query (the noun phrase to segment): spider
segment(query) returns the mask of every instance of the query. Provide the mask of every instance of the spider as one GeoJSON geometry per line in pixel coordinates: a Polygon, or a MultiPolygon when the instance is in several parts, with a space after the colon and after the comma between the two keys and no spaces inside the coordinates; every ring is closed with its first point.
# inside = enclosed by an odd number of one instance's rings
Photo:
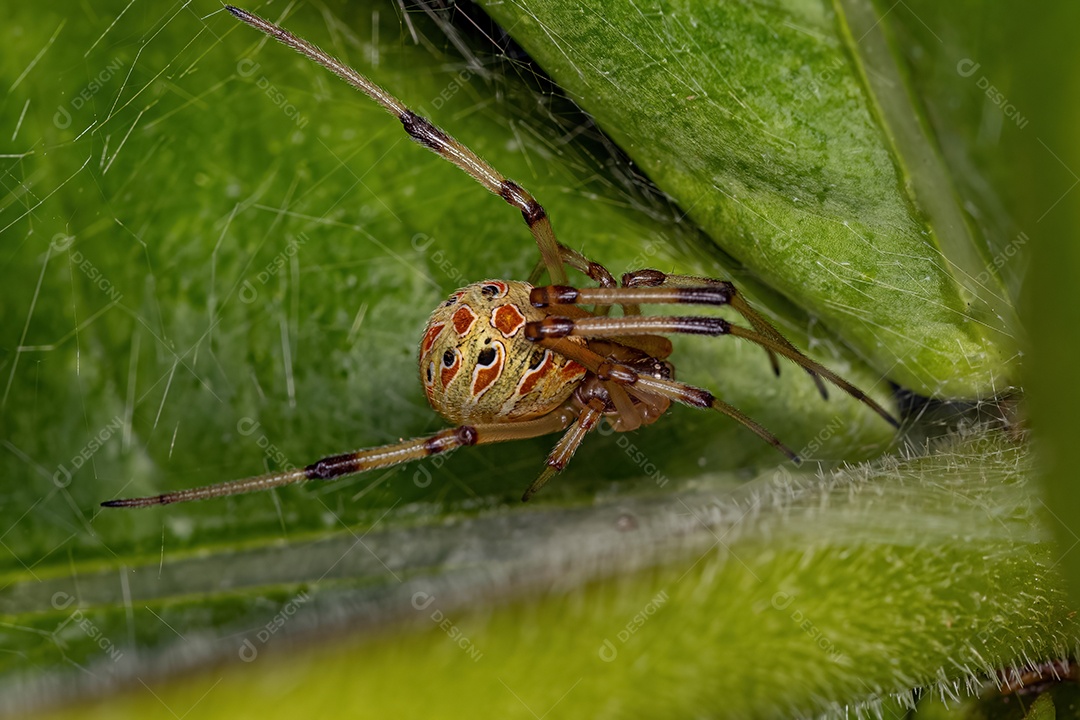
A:
{"type": "Polygon", "coordinates": [[[397,117],[411,138],[462,169],[488,190],[519,209],[542,255],[532,282],[546,269],[553,285],[538,287],[524,281],[487,280],[456,290],[432,312],[418,346],[420,378],[430,405],[454,426],[428,436],[324,458],[306,467],[148,497],[112,500],[101,504],[106,507],[146,507],[250,492],[311,480],[328,480],[411,461],[467,446],[522,439],[565,431],[547,458],[545,467],[521,498],[526,502],[567,464],[588,433],[605,417],[616,431],[627,432],[654,423],[674,403],[723,412],[752,431],[797,464],[801,459],[765,428],[707,390],[676,381],[667,334],[732,335],[764,347],[777,375],[781,355],[805,369],[826,399],[826,380],[866,405],[895,427],[899,424],[883,407],[838,375],[802,354],[744,300],[731,282],[644,269],[625,273],[618,284],[608,269],[557,241],[545,210],[531,194],[425,118],[416,115],[394,96],[309,42],[245,10],[225,6],[237,18],[332,71],[397,117]],[[719,317],[643,315],[641,305],[684,305],[731,306],[751,327],[736,326],[719,317]],[[600,286],[580,289],[568,285],[567,266],[584,274],[600,286]],[[608,316],[614,305],[622,308],[622,316],[608,316]]]}

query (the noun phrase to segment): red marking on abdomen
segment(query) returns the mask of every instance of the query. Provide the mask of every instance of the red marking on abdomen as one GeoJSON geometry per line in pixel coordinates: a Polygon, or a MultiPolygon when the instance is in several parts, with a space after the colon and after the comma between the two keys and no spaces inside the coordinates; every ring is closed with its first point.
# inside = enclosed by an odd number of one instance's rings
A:
{"type": "Polygon", "coordinates": [[[443,389],[445,389],[453,379],[461,368],[462,364],[462,359],[460,353],[455,353],[455,358],[453,364],[448,367],[443,364],[440,368],[440,377],[443,389]]]}
{"type": "Polygon", "coordinates": [[[477,365],[473,372],[472,389],[473,402],[477,401],[492,385],[496,381],[503,371],[505,359],[505,348],[501,342],[495,341],[489,346],[496,350],[496,359],[489,365],[485,366],[477,365]]]}
{"type": "Polygon", "coordinates": [[[476,319],[475,313],[466,305],[462,305],[454,314],[452,319],[454,327],[459,336],[464,336],[472,327],[476,319]]]}
{"type": "Polygon", "coordinates": [[[555,363],[555,358],[550,350],[545,350],[543,359],[535,370],[531,370],[523,375],[517,389],[518,395],[524,397],[533,391],[543,378],[550,372],[555,363]]]}
{"type": "Polygon", "coordinates": [[[561,375],[565,382],[572,382],[572,381],[582,377],[586,374],[587,368],[570,359],[562,369],[561,375]]]}
{"type": "Polygon", "coordinates": [[[483,287],[484,286],[490,285],[495,287],[497,292],[495,297],[504,297],[508,291],[508,285],[504,282],[500,280],[487,280],[479,284],[483,287]]]}
{"type": "Polygon", "coordinates": [[[438,338],[445,326],[445,323],[437,323],[430,326],[425,333],[421,343],[421,358],[427,355],[438,338]]]}
{"type": "Polygon", "coordinates": [[[505,304],[492,310],[491,325],[500,331],[504,337],[509,338],[518,332],[525,324],[525,317],[515,305],[511,304],[505,304]]]}

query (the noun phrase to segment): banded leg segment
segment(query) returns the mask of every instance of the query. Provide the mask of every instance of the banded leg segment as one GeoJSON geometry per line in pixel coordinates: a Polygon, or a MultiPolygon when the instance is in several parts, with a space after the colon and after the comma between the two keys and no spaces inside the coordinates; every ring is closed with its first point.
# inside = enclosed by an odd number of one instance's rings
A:
{"type": "MultiPolygon", "coordinates": [[[[610,337],[653,333],[729,334],[750,339],[768,352],[775,373],[779,375],[778,354],[787,357],[812,376],[822,396],[828,398],[823,381],[827,380],[853,397],[867,405],[894,427],[899,427],[897,420],[881,406],[853,385],[799,351],[780,332],[745,301],[731,282],[691,276],[669,275],[656,270],[641,270],[623,275],[624,287],[582,288],[555,285],[535,288],[530,293],[530,302],[537,307],[585,304],[604,306],[629,302],[636,308],[641,304],[685,304],[718,306],[729,305],[743,316],[754,328],[750,331],[717,318],[674,317],[664,318],[622,317],[573,322],[581,329],[567,333],[591,337],[610,337]]],[[[544,320],[545,329],[526,327],[526,333],[546,333],[546,337],[558,337],[566,325],[563,318],[550,316],[544,320]]]]}
{"type": "Polygon", "coordinates": [[[730,333],[734,327],[723,318],[698,316],[641,316],[572,318],[553,315],[525,324],[525,337],[534,342],[542,339],[575,336],[590,338],[611,338],[628,335],[667,334],[677,334],[721,335],[730,333]]]}
{"type": "Polygon", "coordinates": [[[558,316],[549,316],[540,321],[528,322],[524,329],[526,339],[534,341],[571,336],[590,338],[604,338],[628,335],[669,334],[730,335],[747,339],[772,353],[786,357],[817,377],[823,378],[873,410],[894,427],[898,427],[898,421],[880,405],[858,388],[822,365],[810,359],[786,342],[780,343],[772,336],[730,323],[721,318],[696,316],[664,317],[650,316],[569,318],[558,316]]]}
{"type": "Polygon", "coordinates": [[[412,112],[402,102],[366,77],[328,54],[313,44],[254,14],[226,4],[226,9],[238,19],[300,53],[333,72],[354,87],[370,97],[401,121],[406,132],[418,143],[435,152],[467,173],[488,190],[504,199],[507,203],[519,209],[536,241],[545,265],[554,283],[566,283],[567,279],[559,244],[545,210],[531,194],[519,185],[506,177],[464,145],[426,119],[412,112]]]}
{"type": "MultiPolygon", "coordinates": [[[[778,343],[786,346],[795,352],[801,354],[777,329],[746,302],[738,292],[733,283],[709,278],[681,275],[670,275],[654,269],[644,269],[626,273],[622,277],[623,286],[629,288],[677,288],[685,290],[708,288],[717,289],[728,295],[726,303],[742,315],[758,333],[771,337],[778,343]]],[[[805,371],[810,374],[823,398],[827,400],[827,390],[821,378],[811,369],[803,365],[805,371]]],[[[779,375],[780,368],[776,353],[765,348],[775,375],[779,375]]]]}
{"type": "Polygon", "coordinates": [[[797,464],[801,462],[800,457],[765,428],[729,404],[720,400],[707,390],[676,381],[662,379],[640,374],[628,366],[612,362],[588,348],[561,338],[540,339],[537,344],[551,349],[579,363],[595,374],[604,382],[613,382],[623,387],[629,393],[643,402],[649,402],[658,395],[692,407],[714,409],[732,418],[752,431],[797,464]]]}
{"type": "MultiPolygon", "coordinates": [[[[535,307],[545,307],[549,305],[590,304],[602,306],[629,303],[635,312],[626,314],[639,314],[639,304],[686,304],[720,306],[729,305],[743,316],[756,331],[797,353],[801,354],[782,334],[744,300],[731,282],[691,276],[668,275],[656,270],[642,270],[623,274],[623,288],[577,288],[557,285],[533,289],[530,299],[535,307]]],[[[820,393],[827,399],[827,391],[820,377],[803,363],[799,363],[813,378],[820,393]]],[[[765,348],[774,372],[778,376],[780,369],[776,354],[770,348],[765,348]]]]}
{"type": "Polygon", "coordinates": [[[593,399],[581,412],[578,417],[552,450],[546,461],[546,467],[540,475],[529,487],[522,496],[522,501],[527,501],[548,483],[550,479],[563,470],[583,441],[588,432],[592,430],[603,416],[603,403],[597,399],[593,399]]]}
{"type": "MultiPolygon", "coordinates": [[[[598,284],[604,289],[614,289],[618,287],[618,283],[608,269],[602,265],[590,260],[582,254],[560,243],[559,244],[560,257],[566,265],[582,273],[598,284]]],[[[534,268],[528,279],[529,284],[536,285],[542,275],[544,267],[542,262],[534,268]]],[[[594,309],[594,313],[600,315],[608,315],[611,305],[620,303],[597,303],[594,309]]],[[[621,303],[624,314],[630,315],[640,314],[640,310],[636,304],[621,303]]]]}
{"type": "Polygon", "coordinates": [[[640,375],[635,385],[641,389],[689,406],[705,409],[714,409],[730,417],[745,426],[785,455],[796,464],[801,464],[801,458],[765,428],[733,406],[717,398],[710,391],[676,381],[640,375]]]}
{"type": "Polygon", "coordinates": [[[735,294],[734,288],[728,283],[724,283],[727,287],[643,287],[639,288],[619,287],[579,288],[562,285],[555,285],[533,288],[530,294],[530,301],[533,306],[541,308],[553,305],[569,305],[584,304],[605,306],[631,304],[688,304],[718,306],[729,305],[735,294]]]}
{"type": "Polygon", "coordinates": [[[513,423],[470,426],[466,425],[446,429],[434,434],[397,443],[324,458],[301,469],[270,473],[234,481],[166,493],[154,496],[114,500],[101,503],[103,507],[148,507],[253,492],[291,484],[315,480],[329,480],[404,463],[451,451],[459,447],[529,438],[564,430],[577,414],[572,408],[566,406],[535,420],[513,423]]]}

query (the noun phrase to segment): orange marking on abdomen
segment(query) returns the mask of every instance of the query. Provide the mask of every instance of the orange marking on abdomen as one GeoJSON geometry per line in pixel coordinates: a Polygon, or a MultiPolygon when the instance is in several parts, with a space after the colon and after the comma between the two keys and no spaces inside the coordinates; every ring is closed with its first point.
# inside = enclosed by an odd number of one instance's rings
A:
{"type": "Polygon", "coordinates": [[[509,338],[518,332],[525,324],[525,317],[515,305],[511,304],[505,304],[492,310],[491,325],[500,331],[504,337],[509,338]]]}
{"type": "Polygon", "coordinates": [[[436,323],[428,328],[421,342],[421,358],[427,355],[438,338],[445,326],[445,323],[436,323]]]}
{"type": "Polygon", "coordinates": [[[452,318],[454,327],[459,336],[464,336],[472,327],[476,319],[475,313],[466,305],[462,305],[454,314],[452,318]]]}
{"type": "Polygon", "coordinates": [[[537,368],[526,373],[522,378],[517,389],[518,395],[525,396],[532,392],[545,375],[550,371],[554,364],[553,352],[545,349],[543,359],[537,368]]]}
{"type": "Polygon", "coordinates": [[[501,342],[496,341],[489,346],[496,351],[495,361],[486,366],[477,364],[473,372],[472,391],[472,398],[475,403],[494,383],[502,373],[505,360],[505,348],[501,342]]]}
{"type": "Polygon", "coordinates": [[[508,291],[508,285],[504,282],[500,280],[487,280],[480,284],[482,287],[490,285],[496,288],[496,292],[495,297],[504,297],[508,291]]]}
{"type": "Polygon", "coordinates": [[[561,375],[565,382],[570,382],[584,376],[588,372],[586,368],[573,360],[569,360],[566,365],[562,368],[561,375]]]}
{"type": "Polygon", "coordinates": [[[461,354],[455,353],[455,358],[453,364],[448,367],[443,364],[440,368],[440,377],[443,389],[445,389],[453,379],[461,368],[462,364],[461,354]]]}

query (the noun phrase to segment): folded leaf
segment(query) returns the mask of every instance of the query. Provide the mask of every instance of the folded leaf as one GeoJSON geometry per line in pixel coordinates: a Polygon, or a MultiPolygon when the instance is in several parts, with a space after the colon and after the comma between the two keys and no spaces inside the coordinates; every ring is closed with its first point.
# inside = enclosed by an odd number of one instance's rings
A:
{"type": "Polygon", "coordinates": [[[954,190],[921,130],[910,102],[869,4],[790,1],[767,4],[677,0],[646,10],[635,4],[525,0],[484,6],[544,68],[719,245],[777,289],[817,315],[896,383],[926,395],[971,398],[993,395],[1007,387],[1015,352],[1008,332],[1013,313],[989,259],[983,259],[953,196],[954,190]]]}

